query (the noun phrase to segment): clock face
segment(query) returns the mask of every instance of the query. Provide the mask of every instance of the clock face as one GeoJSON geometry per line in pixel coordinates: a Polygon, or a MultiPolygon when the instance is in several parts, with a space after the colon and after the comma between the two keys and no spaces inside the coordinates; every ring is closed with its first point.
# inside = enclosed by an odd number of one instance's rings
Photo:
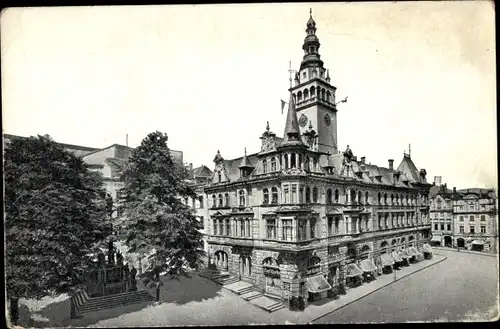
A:
{"type": "Polygon", "coordinates": [[[326,125],[326,126],[330,126],[331,122],[331,119],[329,115],[327,114],[325,114],[324,121],[326,125]]]}
{"type": "Polygon", "coordinates": [[[306,115],[304,114],[303,113],[299,119],[299,122],[300,126],[304,127],[307,123],[308,119],[306,115]]]}

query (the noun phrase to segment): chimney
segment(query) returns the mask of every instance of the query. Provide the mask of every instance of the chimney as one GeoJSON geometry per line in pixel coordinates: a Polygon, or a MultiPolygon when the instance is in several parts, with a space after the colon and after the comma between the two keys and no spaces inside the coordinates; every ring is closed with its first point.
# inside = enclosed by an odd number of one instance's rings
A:
{"type": "Polygon", "coordinates": [[[361,157],[361,163],[364,164],[365,164],[366,157],[362,156],[364,157],[361,157]]]}
{"type": "Polygon", "coordinates": [[[440,176],[434,176],[434,182],[436,186],[440,186],[442,181],[442,177],[440,176]]]}
{"type": "Polygon", "coordinates": [[[193,164],[191,163],[189,163],[189,170],[192,171],[193,171],[193,164]]]}
{"type": "Polygon", "coordinates": [[[456,191],[456,187],[453,187],[453,192],[455,195],[456,191]]]}
{"type": "Polygon", "coordinates": [[[389,165],[389,169],[391,170],[395,169],[393,167],[393,165],[394,160],[393,159],[389,159],[388,161],[389,165]]]}

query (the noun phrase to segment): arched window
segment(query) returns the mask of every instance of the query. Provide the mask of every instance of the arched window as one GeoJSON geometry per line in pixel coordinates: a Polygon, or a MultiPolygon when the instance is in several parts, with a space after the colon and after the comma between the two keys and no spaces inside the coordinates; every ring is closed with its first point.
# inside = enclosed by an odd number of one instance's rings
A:
{"type": "Polygon", "coordinates": [[[218,171],[218,182],[221,182],[222,180],[221,173],[222,172],[218,171]]]}
{"type": "Polygon", "coordinates": [[[329,91],[327,91],[327,100],[326,98],[327,102],[331,102],[332,101],[331,98],[331,92],[329,91]]]}
{"type": "Polygon", "coordinates": [[[297,102],[303,101],[302,100],[302,91],[299,91],[297,95],[297,102]]]}
{"type": "Polygon", "coordinates": [[[304,100],[307,100],[309,97],[309,91],[310,90],[306,89],[304,91],[304,100]]]}
{"type": "Polygon", "coordinates": [[[364,203],[363,202],[362,193],[361,191],[358,191],[358,199],[357,199],[360,204],[364,203]]]}
{"type": "Polygon", "coordinates": [[[273,157],[271,160],[271,170],[272,172],[276,171],[276,158],[273,157]]]}
{"type": "Polygon", "coordinates": [[[296,168],[296,154],[294,153],[292,153],[290,157],[291,159],[290,169],[291,168],[296,168]]]}
{"type": "Polygon", "coordinates": [[[277,204],[278,202],[278,189],[276,187],[272,187],[272,202],[273,204],[277,204]]]}
{"type": "Polygon", "coordinates": [[[212,195],[212,207],[215,208],[216,206],[216,195],[214,195],[216,194],[212,195]]]}
{"type": "Polygon", "coordinates": [[[204,198],[203,196],[199,196],[199,198],[200,208],[204,208],[204,198]]]}
{"type": "Polygon", "coordinates": [[[322,99],[325,100],[326,96],[326,90],[324,89],[321,90],[322,94],[322,99]]]}
{"type": "Polygon", "coordinates": [[[289,169],[290,168],[289,165],[288,157],[285,153],[284,160],[285,160],[284,167],[285,169],[289,169]]]}
{"type": "Polygon", "coordinates": [[[395,204],[394,203],[394,195],[392,194],[390,195],[391,205],[395,204]]]}
{"type": "Polygon", "coordinates": [[[339,203],[339,191],[337,188],[335,191],[335,203],[339,203]]]}
{"type": "Polygon", "coordinates": [[[239,205],[241,206],[245,206],[245,194],[244,190],[240,190],[239,193],[239,205]]]}
{"type": "Polygon", "coordinates": [[[332,190],[329,188],[327,191],[327,203],[330,204],[333,202],[332,197],[332,190]]]}
{"type": "Polygon", "coordinates": [[[264,201],[263,202],[264,204],[268,204],[269,202],[269,191],[266,187],[264,190],[263,188],[263,197],[264,201]]]}
{"type": "Polygon", "coordinates": [[[311,201],[311,191],[309,186],[307,186],[306,189],[306,203],[310,203],[311,201]]]}
{"type": "Polygon", "coordinates": [[[381,195],[379,191],[378,196],[378,204],[382,203],[381,202],[381,195]]]}
{"type": "Polygon", "coordinates": [[[351,203],[356,203],[356,192],[355,190],[352,190],[350,191],[351,203]]]}
{"type": "Polygon", "coordinates": [[[219,203],[219,207],[223,207],[223,201],[222,194],[220,194],[218,195],[219,203]]]}
{"type": "Polygon", "coordinates": [[[365,203],[368,204],[369,202],[368,203],[369,199],[369,194],[367,190],[365,193],[365,203]]]}
{"type": "Polygon", "coordinates": [[[314,86],[313,85],[310,89],[310,93],[311,97],[314,97],[316,93],[316,90],[314,86]]]}
{"type": "Polygon", "coordinates": [[[229,207],[230,203],[229,197],[229,193],[225,193],[225,206],[228,207],[229,207]]]}
{"type": "Polygon", "coordinates": [[[396,195],[396,204],[400,205],[399,204],[399,195],[396,195]]]}
{"type": "Polygon", "coordinates": [[[294,92],[293,97],[294,102],[298,101],[297,100],[297,97],[295,93],[294,92]]]}
{"type": "Polygon", "coordinates": [[[387,193],[384,193],[384,204],[387,205],[387,193]]]}
{"type": "Polygon", "coordinates": [[[314,156],[313,161],[313,166],[312,171],[315,171],[316,169],[317,164],[317,160],[314,156]]]}
{"type": "Polygon", "coordinates": [[[318,191],[317,187],[313,187],[313,195],[312,200],[313,198],[313,203],[317,203],[318,201],[318,191]]]}
{"type": "Polygon", "coordinates": [[[264,159],[262,162],[263,168],[263,173],[266,173],[267,171],[267,160],[264,159]]]}
{"type": "Polygon", "coordinates": [[[308,171],[310,170],[310,160],[309,156],[306,156],[305,161],[305,170],[308,171]]]}

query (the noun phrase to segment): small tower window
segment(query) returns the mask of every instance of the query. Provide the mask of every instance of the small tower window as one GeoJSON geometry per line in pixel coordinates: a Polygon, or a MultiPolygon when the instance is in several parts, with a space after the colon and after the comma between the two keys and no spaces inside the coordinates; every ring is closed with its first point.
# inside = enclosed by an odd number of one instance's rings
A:
{"type": "MultiPolygon", "coordinates": [[[[299,91],[297,94],[297,100],[298,102],[302,101],[302,91],[299,91]]],[[[304,73],[305,75],[305,72],[304,73]]]]}
{"type": "Polygon", "coordinates": [[[331,97],[331,92],[329,91],[327,91],[326,95],[327,93],[327,100],[326,98],[327,102],[332,102],[331,97]]]}
{"type": "Polygon", "coordinates": [[[221,182],[222,181],[221,177],[221,173],[222,172],[218,171],[218,182],[221,182]]]}
{"type": "Polygon", "coordinates": [[[296,168],[296,157],[295,153],[292,153],[291,155],[291,159],[290,163],[291,161],[290,167],[292,168],[296,168]]]}
{"type": "Polygon", "coordinates": [[[326,90],[324,89],[321,90],[322,95],[322,99],[325,100],[326,96],[326,90]]]}
{"type": "Polygon", "coordinates": [[[313,85],[310,89],[311,98],[312,97],[314,97],[316,92],[316,90],[314,86],[313,85]]]}
{"type": "Polygon", "coordinates": [[[329,188],[327,191],[327,203],[330,204],[333,202],[332,199],[332,190],[329,188]]]}
{"type": "Polygon", "coordinates": [[[309,91],[310,90],[306,89],[304,91],[304,98],[305,100],[309,98],[309,91]]]}
{"type": "Polygon", "coordinates": [[[311,201],[311,192],[310,187],[307,186],[306,189],[306,203],[310,203],[311,201]]]}
{"type": "Polygon", "coordinates": [[[267,160],[264,159],[262,162],[263,168],[263,173],[267,173],[267,160]]]}
{"type": "Polygon", "coordinates": [[[307,75],[307,74],[304,70],[303,75],[304,80],[305,79],[307,75]]]}
{"type": "Polygon", "coordinates": [[[335,203],[338,203],[339,201],[339,192],[337,188],[335,191],[335,203]]]}
{"type": "Polygon", "coordinates": [[[317,203],[318,201],[318,191],[317,187],[313,187],[313,203],[317,203]]]}
{"type": "Polygon", "coordinates": [[[214,195],[216,194],[212,195],[212,207],[215,208],[216,206],[216,195],[214,195]]]}
{"type": "Polygon", "coordinates": [[[229,207],[230,200],[229,199],[229,194],[227,193],[225,193],[225,206],[228,207],[229,207]]]}
{"type": "Polygon", "coordinates": [[[219,197],[219,207],[223,207],[223,201],[222,194],[219,194],[218,199],[219,197]]]}

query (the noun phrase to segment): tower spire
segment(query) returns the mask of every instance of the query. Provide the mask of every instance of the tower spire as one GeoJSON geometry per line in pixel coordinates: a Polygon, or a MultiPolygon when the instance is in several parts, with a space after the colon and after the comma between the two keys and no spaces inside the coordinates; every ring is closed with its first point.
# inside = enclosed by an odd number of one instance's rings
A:
{"type": "Polygon", "coordinates": [[[300,134],[300,130],[298,122],[297,115],[295,108],[295,104],[292,92],[290,90],[290,95],[289,104],[286,121],[283,139],[281,146],[292,145],[300,145],[305,146],[303,142],[300,134]]]}

